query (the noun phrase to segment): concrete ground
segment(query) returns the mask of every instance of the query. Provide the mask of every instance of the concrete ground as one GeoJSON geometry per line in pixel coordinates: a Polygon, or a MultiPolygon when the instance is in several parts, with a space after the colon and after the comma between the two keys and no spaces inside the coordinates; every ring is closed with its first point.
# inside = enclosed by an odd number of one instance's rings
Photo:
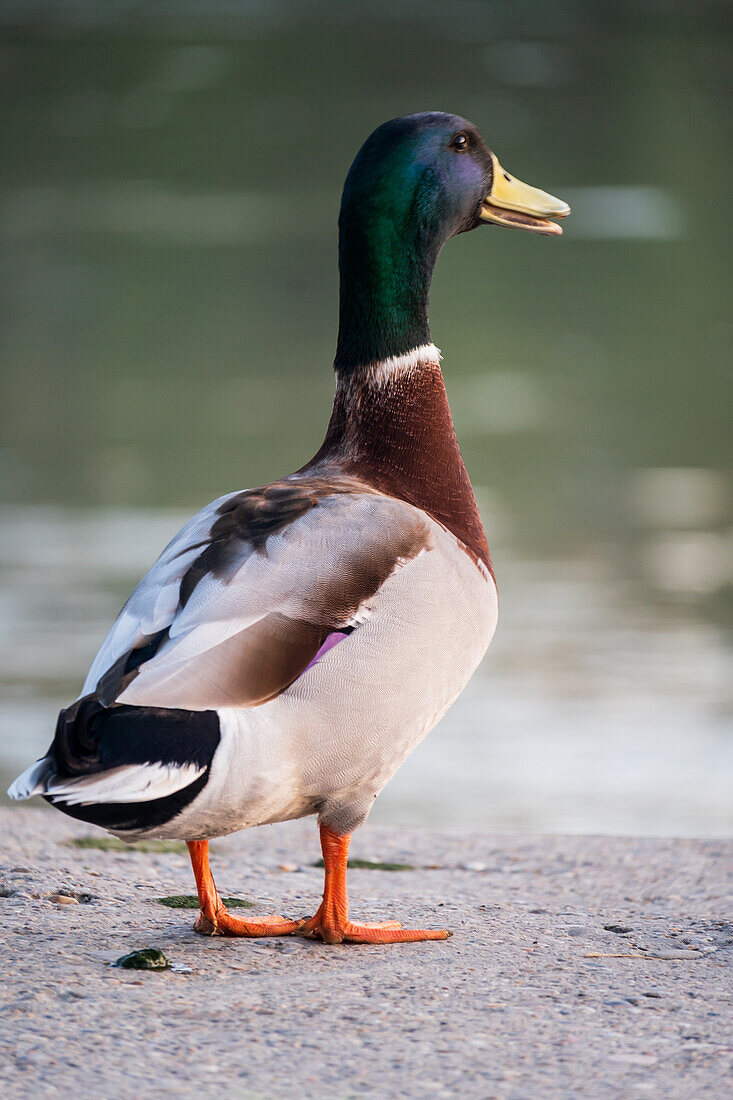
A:
{"type": "MultiPolygon", "coordinates": [[[[328,946],[295,938],[252,941],[202,938],[191,933],[195,912],[164,907],[156,898],[194,890],[186,854],[176,851],[139,852],[78,848],[70,840],[104,834],[43,809],[2,809],[0,1040],[0,1086],[6,1096],[311,1098],[385,1097],[531,1100],[668,1097],[719,1100],[733,1095],[731,1015],[733,946],[731,842],[583,837],[487,836],[364,827],[352,844],[353,856],[410,863],[412,870],[353,869],[349,874],[354,919],[397,917],[406,925],[447,926],[455,932],[450,941],[386,946],[328,946]],[[147,945],[160,948],[181,970],[145,972],[109,968],[110,960],[147,945]]],[[[212,843],[212,865],[221,893],[257,900],[259,910],[306,916],[316,908],[322,882],[313,820],[261,829],[212,843]]]]}

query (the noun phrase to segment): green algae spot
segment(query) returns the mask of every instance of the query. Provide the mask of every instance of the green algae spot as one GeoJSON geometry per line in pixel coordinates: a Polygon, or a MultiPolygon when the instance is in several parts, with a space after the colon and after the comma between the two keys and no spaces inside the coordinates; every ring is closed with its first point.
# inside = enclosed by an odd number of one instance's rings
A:
{"type": "MultiPolygon", "coordinates": [[[[348,867],[352,869],[363,869],[387,871],[391,872],[408,871],[415,869],[413,865],[401,863],[374,861],[355,858],[348,861],[348,867]]],[[[311,865],[314,867],[323,868],[324,864],[322,858],[311,865]]]]}
{"type": "Polygon", "coordinates": [[[162,951],[156,948],[148,947],[130,953],[119,958],[109,965],[117,968],[144,970],[171,970],[171,962],[162,951]]]}
{"type": "MultiPolygon", "coordinates": [[[[155,899],[160,903],[170,908],[177,909],[199,909],[199,901],[197,895],[174,895],[155,899]]],[[[221,900],[228,909],[235,908],[254,908],[254,903],[244,899],[229,897],[223,897],[221,900]]]]}
{"type": "Polygon", "coordinates": [[[132,843],[128,843],[113,837],[103,837],[91,836],[71,839],[65,843],[69,846],[81,849],[92,849],[108,851],[134,851],[146,853],[187,853],[185,842],[172,840],[144,840],[132,843]]]}

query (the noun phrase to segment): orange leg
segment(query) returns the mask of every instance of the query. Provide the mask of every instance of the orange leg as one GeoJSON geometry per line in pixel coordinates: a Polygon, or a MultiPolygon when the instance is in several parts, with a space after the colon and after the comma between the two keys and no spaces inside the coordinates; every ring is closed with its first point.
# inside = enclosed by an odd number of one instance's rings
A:
{"type": "Polygon", "coordinates": [[[330,944],[343,942],[384,944],[388,943],[446,939],[452,934],[445,930],[406,930],[396,921],[356,924],[349,920],[346,876],[350,836],[339,836],[321,824],[320,834],[325,870],[325,880],[323,900],[315,915],[300,925],[299,934],[320,939],[330,944]]]}
{"type": "Polygon", "coordinates": [[[296,931],[302,922],[287,920],[281,916],[273,915],[254,921],[248,921],[232,916],[226,909],[216,888],[210,869],[208,855],[209,841],[191,841],[187,843],[195,877],[201,912],[194,926],[195,931],[203,935],[212,935],[255,937],[285,935],[296,931]]]}

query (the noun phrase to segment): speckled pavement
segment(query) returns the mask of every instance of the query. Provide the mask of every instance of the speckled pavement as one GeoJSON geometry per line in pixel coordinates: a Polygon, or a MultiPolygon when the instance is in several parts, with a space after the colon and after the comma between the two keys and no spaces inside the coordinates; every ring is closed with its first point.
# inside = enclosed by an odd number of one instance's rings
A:
{"type": "MultiPolygon", "coordinates": [[[[513,1100],[674,1098],[720,1100],[733,1095],[731,1014],[733,945],[731,841],[474,835],[364,827],[353,840],[352,856],[410,863],[412,871],[351,870],[350,885],[354,919],[398,918],[406,925],[447,926],[455,933],[450,941],[387,946],[324,945],[295,938],[251,941],[201,938],[191,932],[195,912],[165,908],[155,898],[194,890],[186,854],[105,851],[69,846],[71,838],[106,835],[45,809],[2,809],[0,1041],[0,1084],[4,1095],[16,1097],[233,1097],[247,1098],[450,1097],[513,1100]],[[174,964],[190,970],[146,972],[111,969],[110,960],[146,945],[161,948],[174,964]],[[82,900],[48,900],[65,892],[82,900]]],[[[255,830],[212,844],[212,865],[221,893],[257,900],[259,910],[298,916],[314,912],[322,885],[313,820],[255,830]]]]}

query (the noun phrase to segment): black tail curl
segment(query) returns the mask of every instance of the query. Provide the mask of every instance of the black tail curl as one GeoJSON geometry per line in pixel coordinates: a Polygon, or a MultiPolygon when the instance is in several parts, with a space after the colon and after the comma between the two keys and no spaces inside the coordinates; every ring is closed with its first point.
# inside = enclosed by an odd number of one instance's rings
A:
{"type": "Polygon", "coordinates": [[[106,708],[94,694],[78,700],[59,714],[54,740],[49,750],[57,777],[73,777],[96,774],[127,765],[159,764],[173,766],[194,764],[206,771],[186,787],[173,794],[141,803],[92,803],[72,806],[46,797],[56,808],[72,817],[115,830],[135,830],[155,828],[169,821],[196,797],[208,781],[210,766],[221,737],[218,714],[214,711],[193,711],[115,704],[106,708]]]}
{"type": "Polygon", "coordinates": [[[78,700],[59,714],[54,741],[50,750],[59,776],[75,776],[93,774],[128,764],[160,763],[170,765],[194,764],[200,767],[209,765],[220,740],[219,718],[215,711],[192,711],[116,704],[110,707],[103,706],[94,694],[78,700]]]}

